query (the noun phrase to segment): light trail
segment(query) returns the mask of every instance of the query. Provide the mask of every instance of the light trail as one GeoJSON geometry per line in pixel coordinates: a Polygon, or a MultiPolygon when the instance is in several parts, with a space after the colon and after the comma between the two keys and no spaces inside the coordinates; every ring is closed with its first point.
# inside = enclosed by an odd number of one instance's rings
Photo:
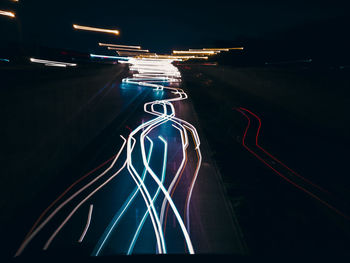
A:
{"type": "Polygon", "coordinates": [[[244,50],[244,47],[235,47],[231,48],[203,48],[203,50],[210,51],[222,51],[237,50],[244,50]]]}
{"type": "Polygon", "coordinates": [[[306,193],[326,206],[341,216],[350,221],[350,217],[332,205],[327,201],[323,200],[319,195],[315,193],[316,189],[321,191],[319,193],[329,193],[320,187],[303,177],[298,174],[274,157],[261,147],[258,145],[258,141],[259,133],[261,126],[261,121],[259,117],[250,111],[244,108],[240,107],[241,108],[235,109],[248,119],[248,123],[243,135],[242,142],[243,147],[244,147],[258,159],[277,174],[292,185],[306,193]],[[255,138],[255,146],[266,154],[272,159],[280,164],[298,178],[303,181],[298,182],[292,177],[288,177],[279,170],[275,168],[271,165],[253,150],[247,146],[245,141],[249,129],[251,125],[251,118],[246,114],[250,114],[257,119],[259,124],[258,127],[255,138]],[[308,185],[314,187],[314,189],[307,189],[308,185]]]}
{"type": "Polygon", "coordinates": [[[84,190],[95,182],[100,178],[112,168],[119,157],[126,144],[127,140],[123,137],[121,135],[121,137],[124,141],[122,146],[118,153],[114,159],[113,162],[109,168],[108,168],[101,174],[95,178],[89,183],[76,192],[72,195],[55,209],[44,221],[29,234],[22,243],[20,247],[17,251],[15,255],[15,257],[19,256],[23,251],[28,244],[40,231],[54,216],[56,214],[69,202],[84,190]]]}
{"type": "Polygon", "coordinates": [[[148,165],[145,161],[144,142],[143,144],[144,140],[143,138],[150,130],[151,126],[150,126],[143,131],[141,135],[141,148],[142,156],[144,163],[144,164],[154,180],[159,186],[166,197],[168,202],[169,202],[172,209],[179,223],[185,238],[186,242],[186,243],[191,254],[195,253],[194,252],[191,241],[184,224],[178,211],[172,199],[169,194],[153,171],[148,165]]]}
{"type": "Polygon", "coordinates": [[[102,184],[93,191],[77,205],[65,219],[52,235],[50,237],[43,247],[43,250],[46,250],[49,246],[53,240],[60,231],[68,221],[71,218],[81,205],[83,205],[87,200],[104,186],[122,171],[126,165],[126,162],[124,162],[123,166],[114,174],[109,178],[102,184]]]}
{"type": "Polygon", "coordinates": [[[15,18],[15,16],[16,16],[14,12],[7,11],[3,10],[0,10],[0,15],[5,16],[12,17],[10,18],[15,18]]]}
{"type": "MultiPolygon", "coordinates": [[[[98,191],[115,177],[123,170],[126,165],[127,162],[125,161],[122,167],[115,173],[111,176],[103,183],[94,190],[76,206],[51,236],[45,244],[42,250],[46,250],[59,232],[78,209],[81,205],[82,205],[92,196],[98,191]]],[[[118,155],[112,165],[97,177],[93,180],[96,180],[96,178],[99,178],[108,172],[114,165],[116,160],[118,159],[119,155],[118,155]]],[[[124,143],[120,151],[120,154],[125,144],[125,140],[124,143]]],[[[133,150],[134,144],[131,147],[133,150]]],[[[84,189],[88,186],[86,186],[81,189],[84,189]]],[[[126,139],[125,138],[121,136],[124,140],[126,139]]]]}
{"type": "Polygon", "coordinates": [[[179,51],[175,50],[174,49],[173,54],[182,54],[189,55],[187,54],[193,55],[191,54],[200,55],[214,55],[218,52],[214,51],[209,51],[201,50],[185,51],[179,51]]]}
{"type": "Polygon", "coordinates": [[[99,55],[95,54],[90,54],[90,57],[93,58],[97,58],[112,59],[121,60],[128,61],[129,59],[124,57],[116,56],[99,55]]]}
{"type": "Polygon", "coordinates": [[[240,107],[239,110],[242,114],[241,110],[247,112],[256,118],[256,120],[258,120],[259,125],[256,133],[255,140],[255,145],[261,150],[275,161],[282,165],[284,167],[291,172],[291,173],[300,178],[306,182],[317,188],[321,191],[326,193],[329,194],[329,192],[321,187],[315,184],[309,180],[303,177],[296,172],[290,168],[267,151],[259,145],[258,140],[261,128],[261,119],[255,114],[249,110],[245,108],[240,107]]]}
{"type": "Polygon", "coordinates": [[[150,51],[148,50],[137,49],[127,48],[111,47],[106,48],[109,50],[125,51],[138,52],[142,52],[147,53],[150,51]]]}
{"type": "MultiPolygon", "coordinates": [[[[132,178],[135,182],[139,188],[148,210],[150,215],[153,226],[155,232],[157,243],[159,253],[163,253],[165,247],[165,243],[164,238],[160,224],[158,215],[156,211],[151,197],[147,188],[132,164],[131,154],[132,152],[130,145],[131,139],[134,139],[133,136],[136,133],[141,129],[152,123],[156,123],[159,121],[156,119],[147,122],[141,125],[136,129],[130,133],[128,142],[127,147],[127,152],[128,156],[127,157],[128,169],[132,178]]],[[[150,169],[147,169],[148,166],[145,167],[149,173],[150,169]]]]}
{"type": "Polygon", "coordinates": [[[74,67],[78,65],[75,63],[62,62],[56,61],[46,60],[34,58],[30,58],[30,61],[34,63],[44,64],[46,66],[52,66],[63,67],[68,67],[66,66],[74,67]]]}
{"type": "MultiPolygon", "coordinates": [[[[142,128],[143,130],[141,134],[141,148],[142,156],[144,164],[156,183],[158,184],[170,205],[178,221],[182,231],[184,235],[188,250],[192,254],[194,252],[190,238],[185,226],[169,194],[147,163],[146,161],[143,142],[144,142],[144,136],[151,130],[153,124],[148,127],[149,128],[144,129],[145,128],[140,126],[129,135],[133,136],[136,132],[142,128]]],[[[145,85],[155,88],[156,90],[163,89],[168,89],[173,91],[173,94],[179,94],[180,96],[176,98],[166,100],[158,101],[156,103],[163,103],[163,104],[167,103],[173,110],[173,107],[170,101],[176,101],[181,100],[187,97],[182,90],[177,88],[165,87],[159,84],[151,83],[137,82],[137,78],[135,84],[135,79],[126,79],[125,82],[131,82],[132,84],[145,85]]],[[[161,114],[162,115],[154,119],[162,118],[158,122],[165,118],[170,120],[177,119],[174,115],[174,109],[170,115],[166,114],[162,114],[161,113],[154,112],[153,107],[151,107],[153,114],[157,115],[161,114]]],[[[147,112],[147,106],[155,103],[155,102],[149,102],[144,105],[145,112],[147,112]]],[[[135,59],[130,61],[131,63],[135,63],[135,59]]]]}
{"type": "MultiPolygon", "coordinates": [[[[133,192],[134,193],[130,194],[126,201],[119,210],[109,225],[106,229],[103,235],[100,239],[94,250],[92,254],[94,256],[98,256],[103,248],[111,233],[117,225],[124,214],[136,196],[139,191],[139,187],[136,187],[133,192]]],[[[150,162],[151,154],[152,156],[153,146],[153,142],[147,137],[150,142],[150,147],[147,161],[150,162]]],[[[142,180],[144,181],[145,180],[146,172],[147,172],[145,167],[142,176],[142,180]]]]}
{"type": "MultiPolygon", "coordinates": [[[[173,124],[172,126],[179,130],[181,138],[182,146],[182,154],[183,156],[182,161],[170,185],[168,189],[168,192],[170,192],[172,197],[178,184],[179,183],[185,167],[185,165],[187,161],[187,153],[186,153],[188,145],[188,141],[186,133],[186,132],[185,128],[184,131],[179,128],[175,125],[173,124]]],[[[161,222],[163,226],[163,231],[165,234],[167,218],[169,204],[167,204],[166,200],[164,197],[161,209],[161,222]],[[165,205],[167,205],[166,209],[166,213],[165,210],[165,205]]]]}
{"type": "MultiPolygon", "coordinates": [[[[58,202],[79,182],[111,160],[107,160],[104,164],[85,175],[74,183],[62,194],[42,213],[25,238],[15,256],[19,256],[30,241],[42,230],[60,210],[89,187],[95,184],[93,189],[81,200],[72,209],[49,237],[43,247],[44,251],[49,248],[54,239],[81,206],[122,171],[126,168],[137,187],[132,191],[110,223],[99,240],[91,255],[98,256],[108,241],[111,234],[119,224],[120,220],[130,207],[139,193],[142,198],[147,209],[141,220],[125,253],[131,254],[146,221],[149,215],[153,228],[156,241],[156,253],[162,254],[167,253],[166,242],[164,235],[166,220],[169,206],[174,214],[184,239],[187,250],[190,254],[195,254],[189,232],[190,216],[189,217],[191,196],[198,174],[201,162],[199,137],[197,131],[190,123],[176,117],[174,103],[187,99],[187,94],[180,88],[171,85],[181,83],[181,75],[177,68],[171,63],[179,58],[144,58],[126,57],[119,63],[128,63],[133,76],[122,80],[125,84],[136,85],[146,88],[151,88],[155,91],[166,91],[170,96],[166,99],[148,102],[144,104],[144,112],[155,116],[155,118],[143,123],[131,131],[127,139],[121,136],[124,141],[118,153],[109,167],[96,177],[69,196],[58,205],[58,202]],[[166,174],[168,143],[161,135],[157,136],[164,144],[164,152],[161,178],[157,176],[149,165],[153,144],[148,135],[166,123],[171,121],[172,127],[180,131],[182,154],[182,160],[175,174],[166,174]],[[185,224],[172,198],[187,163],[187,155],[188,141],[187,130],[192,134],[196,152],[198,157],[196,169],[191,180],[186,198],[184,215],[187,224],[185,224]],[[124,148],[126,148],[126,159],[118,170],[98,185],[94,183],[98,181],[114,166],[124,148]],[[150,176],[150,180],[158,186],[152,197],[145,180],[147,172],[150,176]],[[160,211],[156,210],[155,203],[160,193],[164,194],[160,211]],[[137,172],[134,164],[143,164],[144,169],[141,175],[137,172]],[[165,180],[170,175],[171,182],[167,190],[164,184],[165,180]],[[135,152],[134,146],[140,144],[141,155],[135,152]],[[145,145],[146,138],[150,143],[147,156],[145,145]],[[52,212],[48,213],[57,203],[57,206],[52,212]],[[142,158],[142,163],[135,157],[142,158]]],[[[90,206],[87,224],[78,242],[82,242],[89,227],[92,213],[92,206],[90,206]]],[[[89,54],[93,58],[103,58],[120,59],[120,57],[89,54]]],[[[34,62],[54,64],[59,62],[34,59],[34,62]]]]}
{"type": "Polygon", "coordinates": [[[93,27],[87,26],[83,26],[75,24],[73,24],[73,28],[79,30],[91,31],[95,32],[108,33],[118,35],[120,34],[119,30],[110,29],[106,29],[93,27]]]}
{"type": "Polygon", "coordinates": [[[139,55],[135,58],[143,58],[159,60],[163,59],[167,60],[180,61],[192,59],[203,59],[207,60],[208,58],[208,56],[188,55],[187,56],[181,55],[182,56],[176,55],[166,55],[148,54],[143,54],[139,55]]]}
{"type": "Polygon", "coordinates": [[[101,43],[97,43],[100,45],[98,46],[111,47],[125,48],[132,49],[141,49],[141,46],[135,46],[123,45],[111,44],[101,43]]]}
{"type": "Polygon", "coordinates": [[[80,237],[78,241],[80,243],[82,242],[85,236],[90,225],[92,213],[93,207],[92,203],[89,208],[89,210],[87,222],[85,227],[83,231],[81,236],[80,237]]]}
{"type": "Polygon", "coordinates": [[[114,155],[106,161],[83,176],[76,181],[70,186],[56,199],[49,205],[39,217],[32,227],[28,233],[25,238],[27,238],[33,231],[37,225],[49,210],[68,192],[77,184],[88,176],[90,175],[114,159],[117,155],[114,155]]]}
{"type": "MultiPolygon", "coordinates": [[[[141,230],[150,212],[146,211],[135,233],[127,253],[128,255],[132,254],[133,249],[137,240],[141,230]]],[[[163,163],[162,172],[161,181],[163,184],[165,177],[166,166],[167,158],[167,154],[168,148],[166,140],[161,136],[158,136],[158,137],[164,144],[164,150],[163,163]]],[[[157,198],[160,191],[160,187],[159,186],[152,200],[153,204],[157,198]]]]}
{"type": "MultiPolygon", "coordinates": [[[[195,148],[197,155],[198,160],[197,163],[195,173],[193,178],[186,198],[185,215],[187,226],[187,230],[190,234],[190,202],[195,183],[197,179],[198,173],[201,165],[202,159],[201,152],[199,149],[199,143],[195,148]]],[[[184,125],[186,128],[190,130],[193,137],[193,140],[196,141],[195,136],[190,126],[184,125]]],[[[199,140],[199,138],[196,139],[199,140]]]]}

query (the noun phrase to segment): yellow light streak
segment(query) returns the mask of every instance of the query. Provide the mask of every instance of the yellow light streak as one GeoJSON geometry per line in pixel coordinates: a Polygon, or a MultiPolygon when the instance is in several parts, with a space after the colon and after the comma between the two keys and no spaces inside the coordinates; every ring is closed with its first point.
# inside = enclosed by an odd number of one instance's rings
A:
{"type": "Polygon", "coordinates": [[[13,18],[15,18],[15,13],[13,12],[8,11],[0,10],[0,15],[7,16],[13,18]]]}
{"type": "Polygon", "coordinates": [[[119,30],[106,29],[98,28],[94,27],[84,26],[73,24],[73,28],[76,29],[81,30],[92,31],[105,33],[109,33],[117,35],[119,35],[119,30]]]}
{"type": "Polygon", "coordinates": [[[135,49],[141,49],[141,46],[135,46],[123,45],[109,44],[103,43],[99,43],[98,42],[99,46],[114,47],[124,48],[135,49]]]}
{"type": "MultiPolygon", "coordinates": [[[[194,52],[200,51],[204,52],[202,51],[209,52],[207,50],[203,49],[189,49],[190,53],[191,52],[195,51],[194,52]]],[[[212,51],[216,54],[221,52],[222,51],[228,51],[228,49],[226,50],[210,50],[212,51]]]]}
{"type": "Polygon", "coordinates": [[[154,55],[145,54],[137,56],[137,58],[149,58],[166,59],[179,59],[183,60],[194,59],[208,59],[208,57],[206,56],[193,56],[195,55],[189,56],[184,56],[166,55],[154,55]]]}
{"type": "Polygon", "coordinates": [[[203,50],[193,51],[181,51],[173,50],[173,54],[195,54],[210,55],[214,55],[217,53],[214,51],[207,51],[203,50]]]}
{"type": "Polygon", "coordinates": [[[108,47],[108,50],[116,50],[125,51],[140,52],[149,52],[149,50],[134,49],[126,48],[112,47],[108,47]]]}
{"type": "Polygon", "coordinates": [[[243,47],[234,47],[232,48],[203,48],[203,50],[210,51],[222,51],[237,50],[242,50],[245,48],[243,47]]]}

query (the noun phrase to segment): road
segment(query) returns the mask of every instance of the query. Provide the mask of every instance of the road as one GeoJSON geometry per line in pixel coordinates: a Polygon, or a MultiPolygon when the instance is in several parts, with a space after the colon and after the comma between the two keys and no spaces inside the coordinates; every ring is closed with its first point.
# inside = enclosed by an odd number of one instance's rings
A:
{"type": "Polygon", "coordinates": [[[204,65],[182,65],[181,70],[184,81],[197,111],[207,138],[211,146],[230,199],[234,207],[251,255],[262,256],[278,255],[309,256],[330,256],[339,255],[349,257],[348,245],[350,241],[349,206],[350,197],[348,192],[349,180],[347,173],[347,149],[350,144],[348,137],[349,125],[349,117],[345,109],[349,101],[348,78],[348,71],[340,69],[297,67],[239,67],[204,65]],[[203,97],[211,99],[203,101],[203,97]]]}
{"type": "MultiPolygon", "coordinates": [[[[211,150],[200,127],[197,115],[186,91],[181,88],[181,74],[169,61],[135,60],[129,62],[132,75],[127,73],[124,65],[71,77],[67,72],[57,73],[60,78],[56,79],[48,74],[46,82],[17,84],[15,92],[10,85],[1,91],[17,104],[5,103],[6,112],[17,112],[18,101],[25,102],[30,113],[21,112],[11,119],[5,118],[7,124],[6,139],[14,141],[17,135],[11,134],[11,120],[21,121],[30,126],[33,120],[41,122],[35,126],[41,128],[38,137],[32,140],[38,144],[35,150],[29,149],[26,158],[7,156],[10,160],[23,163],[24,169],[5,170],[16,178],[9,185],[7,192],[12,188],[16,195],[17,209],[13,208],[3,220],[8,227],[2,231],[8,239],[7,252],[13,256],[34,255],[89,255],[94,256],[134,254],[221,254],[244,255],[247,251],[238,222],[223,185],[221,176],[211,156],[211,150]],[[33,116],[34,109],[48,112],[41,119],[33,116]],[[47,97],[40,95],[43,100],[35,99],[41,88],[47,97]],[[53,108],[60,108],[61,114],[52,114],[53,108]],[[100,79],[91,83],[92,76],[100,79]],[[48,96],[54,105],[47,103],[48,96]],[[79,100],[79,90],[84,98],[79,100]],[[41,130],[46,127],[47,135],[41,130]],[[56,154],[50,159],[51,151],[56,154]],[[66,73],[67,79],[62,78],[66,73]]],[[[21,156],[21,147],[14,150],[16,156],[21,156]]],[[[24,136],[21,140],[24,145],[29,138],[24,136]]],[[[6,206],[11,206],[11,202],[7,196],[6,206]]],[[[36,134],[38,130],[34,128],[29,133],[36,134]]]]}

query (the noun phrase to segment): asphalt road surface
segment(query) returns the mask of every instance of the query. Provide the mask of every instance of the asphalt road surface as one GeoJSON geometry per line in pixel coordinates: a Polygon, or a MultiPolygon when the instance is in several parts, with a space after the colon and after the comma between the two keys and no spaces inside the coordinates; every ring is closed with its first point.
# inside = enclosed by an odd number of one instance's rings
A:
{"type": "Polygon", "coordinates": [[[200,121],[220,170],[230,200],[233,205],[251,255],[262,256],[277,255],[283,257],[287,255],[298,257],[311,256],[349,257],[350,231],[349,217],[350,213],[349,206],[348,148],[350,144],[348,136],[350,130],[349,119],[346,109],[350,98],[349,87],[349,68],[302,65],[290,66],[239,67],[204,65],[182,65],[181,70],[185,85],[198,113],[200,121]]]}

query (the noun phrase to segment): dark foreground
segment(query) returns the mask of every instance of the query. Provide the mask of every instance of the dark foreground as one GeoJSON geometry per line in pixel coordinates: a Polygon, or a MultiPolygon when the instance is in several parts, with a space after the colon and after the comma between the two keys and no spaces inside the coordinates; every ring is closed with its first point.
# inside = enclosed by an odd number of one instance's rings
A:
{"type": "MultiPolygon", "coordinates": [[[[343,216],[349,214],[349,194],[350,180],[348,175],[349,117],[347,109],[350,98],[349,81],[349,69],[273,68],[235,68],[191,65],[181,67],[186,84],[217,162],[231,200],[239,219],[251,255],[310,256],[349,256],[350,232],[350,221],[343,216]],[[332,193],[333,202],[344,214],[338,213],[282,177],[293,178],[301,184],[306,185],[305,181],[292,174],[291,170],[332,193]],[[254,145],[259,124],[256,117],[246,111],[247,109],[261,119],[261,126],[258,143],[266,152],[254,145]],[[242,141],[246,131],[245,144],[255,155],[243,146],[242,141]],[[276,157],[283,165],[274,160],[270,156],[276,157]],[[248,118],[250,127],[247,132],[248,118]]],[[[317,195],[324,196],[317,188],[317,195]]]]}

